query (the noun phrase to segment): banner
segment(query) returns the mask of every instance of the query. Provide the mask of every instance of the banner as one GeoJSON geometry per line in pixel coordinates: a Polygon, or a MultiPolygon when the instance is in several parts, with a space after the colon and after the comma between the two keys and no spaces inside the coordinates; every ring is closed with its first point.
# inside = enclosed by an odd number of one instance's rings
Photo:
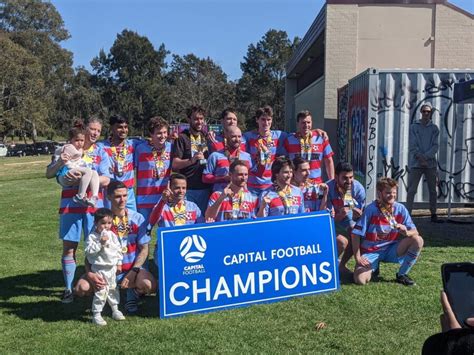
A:
{"type": "Polygon", "coordinates": [[[155,256],[159,272],[158,280],[160,317],[164,318],[194,313],[212,311],[264,302],[273,302],[297,296],[301,296],[337,290],[339,285],[337,248],[333,221],[328,212],[314,212],[306,214],[266,218],[251,220],[205,224],[158,229],[157,233],[158,241],[155,256]]]}

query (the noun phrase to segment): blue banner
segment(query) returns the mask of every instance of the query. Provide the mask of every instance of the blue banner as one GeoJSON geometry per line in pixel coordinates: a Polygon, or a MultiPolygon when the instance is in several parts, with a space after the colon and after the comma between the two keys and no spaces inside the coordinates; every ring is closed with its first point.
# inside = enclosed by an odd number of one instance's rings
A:
{"type": "Polygon", "coordinates": [[[157,233],[158,241],[155,256],[159,272],[158,280],[160,317],[164,318],[194,313],[211,311],[244,306],[256,303],[280,301],[287,298],[337,290],[339,285],[337,248],[333,221],[328,212],[314,212],[306,214],[230,222],[226,222],[169,228],[160,228],[157,233]]]}

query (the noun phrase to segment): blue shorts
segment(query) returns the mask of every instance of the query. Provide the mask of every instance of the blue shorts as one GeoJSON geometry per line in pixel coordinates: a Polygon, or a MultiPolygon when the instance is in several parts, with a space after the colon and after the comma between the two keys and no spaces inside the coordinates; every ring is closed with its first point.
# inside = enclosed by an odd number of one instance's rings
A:
{"type": "Polygon", "coordinates": [[[402,264],[404,259],[405,255],[399,256],[397,254],[397,249],[400,241],[398,241],[380,250],[373,252],[362,254],[362,256],[366,258],[371,264],[372,271],[375,271],[379,266],[379,262],[395,263],[402,264]]]}
{"type": "Polygon", "coordinates": [[[81,234],[84,233],[84,241],[91,232],[94,226],[94,218],[92,214],[87,213],[79,214],[75,213],[73,214],[61,214],[60,219],[59,238],[64,241],[68,241],[75,242],[79,243],[81,239],[81,234]]]}
{"type": "MultiPolygon", "coordinates": [[[[127,201],[126,208],[129,209],[130,209],[136,212],[137,211],[135,195],[134,190],[133,188],[129,188],[128,191],[127,201]]],[[[111,209],[111,204],[110,200],[107,199],[109,198],[105,198],[104,201],[104,207],[107,208],[111,209]]]]}

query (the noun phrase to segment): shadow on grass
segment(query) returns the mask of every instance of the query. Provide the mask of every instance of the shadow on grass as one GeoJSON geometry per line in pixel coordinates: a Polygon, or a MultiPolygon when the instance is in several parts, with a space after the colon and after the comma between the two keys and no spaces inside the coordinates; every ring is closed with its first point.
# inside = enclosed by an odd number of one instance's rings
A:
{"type": "MultiPolygon", "coordinates": [[[[425,242],[424,247],[474,247],[474,234],[473,232],[474,228],[473,224],[462,224],[448,223],[446,222],[447,218],[444,219],[445,223],[433,223],[430,221],[430,217],[418,217],[413,220],[425,242]]],[[[457,216],[453,219],[463,222],[474,222],[474,216],[457,216]]]]}
{"type": "MultiPolygon", "coordinates": [[[[73,303],[69,304],[62,304],[60,300],[62,293],[63,283],[62,272],[59,270],[46,270],[30,274],[13,276],[0,279],[0,308],[4,313],[17,316],[22,319],[27,320],[40,319],[46,322],[54,322],[72,320],[90,322],[92,300],[92,296],[81,298],[75,298],[73,303]]],[[[154,295],[141,298],[139,311],[135,317],[144,318],[153,318],[159,316],[158,302],[157,297],[154,295]]],[[[124,309],[123,305],[125,301],[125,290],[121,291],[121,304],[120,309],[124,309]]],[[[103,314],[110,317],[110,307],[106,305],[103,314]]],[[[84,272],[83,267],[78,267],[76,274],[77,277],[84,272]]]]}

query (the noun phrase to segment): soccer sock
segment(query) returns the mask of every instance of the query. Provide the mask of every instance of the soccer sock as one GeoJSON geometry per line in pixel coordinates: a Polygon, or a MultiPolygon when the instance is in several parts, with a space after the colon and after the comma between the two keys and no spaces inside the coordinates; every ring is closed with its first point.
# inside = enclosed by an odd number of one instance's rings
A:
{"type": "Polygon", "coordinates": [[[67,289],[71,290],[74,277],[75,276],[76,264],[74,257],[70,256],[63,256],[62,259],[62,266],[64,281],[67,289]]]}
{"type": "Polygon", "coordinates": [[[401,275],[405,275],[409,273],[409,272],[416,262],[420,254],[420,250],[413,250],[409,249],[406,254],[403,261],[402,265],[400,267],[398,274],[401,275]]]}

